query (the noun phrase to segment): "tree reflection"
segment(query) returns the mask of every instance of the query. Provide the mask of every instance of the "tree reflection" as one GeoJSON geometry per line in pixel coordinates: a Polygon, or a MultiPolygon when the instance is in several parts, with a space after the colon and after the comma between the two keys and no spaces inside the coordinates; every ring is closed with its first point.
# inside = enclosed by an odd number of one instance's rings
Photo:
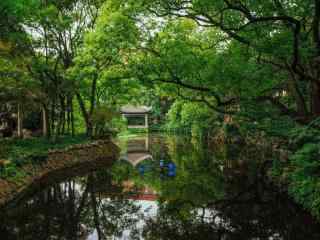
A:
{"type": "MultiPolygon", "coordinates": [[[[276,193],[264,192],[264,196],[255,196],[259,191],[252,189],[247,192],[233,197],[221,199],[204,205],[200,205],[191,200],[183,200],[165,201],[160,204],[157,216],[154,218],[147,218],[143,233],[144,239],[222,239],[226,240],[252,239],[319,239],[319,225],[315,222],[306,214],[293,204],[287,199],[276,193]]],[[[197,194],[195,191],[195,198],[197,194]]]]}
{"type": "Polygon", "coordinates": [[[112,184],[112,180],[109,171],[102,171],[83,178],[76,179],[52,186],[38,194],[34,198],[26,200],[18,206],[13,209],[8,210],[5,219],[0,220],[1,232],[1,239],[31,239],[64,239],[68,240],[79,239],[86,239],[90,235],[97,235],[97,240],[110,239],[111,236],[121,236],[124,230],[131,229],[131,235],[137,234],[136,226],[139,219],[138,212],[140,208],[122,194],[122,187],[117,185],[112,184]]]}
{"type": "MultiPolygon", "coordinates": [[[[240,149],[223,151],[219,148],[219,154],[209,151],[198,141],[169,136],[165,138],[151,138],[149,152],[153,157],[135,164],[130,163],[130,158],[120,160],[110,169],[97,171],[84,177],[79,177],[51,186],[7,210],[5,216],[0,218],[0,239],[47,240],[55,239],[68,240],[140,239],[153,240],[159,239],[172,240],[186,239],[190,240],[211,239],[231,240],[254,239],[282,239],[289,240],[320,239],[320,225],[285,196],[275,191],[263,181],[263,176],[260,171],[260,161],[254,159],[262,159],[261,155],[248,155],[246,150],[240,149]],[[150,193],[157,197],[153,214],[146,214],[139,203],[140,197],[150,193]],[[166,164],[174,163],[177,173],[173,176],[167,176],[160,166],[160,160],[166,164]],[[141,173],[141,165],[145,169],[141,173]]],[[[147,200],[154,201],[153,197],[147,200]]]]}
{"type": "Polygon", "coordinates": [[[131,174],[132,178],[137,184],[146,185],[156,190],[159,196],[157,217],[146,217],[143,235],[145,239],[230,239],[320,239],[319,224],[297,206],[285,196],[273,190],[273,188],[265,183],[260,163],[267,154],[260,151],[252,156],[252,149],[245,150],[236,148],[227,148],[221,158],[217,159],[215,153],[208,151],[197,141],[188,141],[174,137],[168,137],[163,147],[152,148],[153,163],[144,162],[140,164],[156,164],[161,159],[177,163],[177,177],[164,179],[159,176],[159,172],[154,170],[142,176],[138,174],[131,174]],[[309,223],[306,227],[305,223],[309,223]]]}

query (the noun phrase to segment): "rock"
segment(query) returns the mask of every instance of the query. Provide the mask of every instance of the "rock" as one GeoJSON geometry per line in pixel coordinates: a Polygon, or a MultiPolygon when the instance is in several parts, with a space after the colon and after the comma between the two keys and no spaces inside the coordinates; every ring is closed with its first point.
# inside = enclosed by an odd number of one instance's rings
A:
{"type": "Polygon", "coordinates": [[[33,137],[32,135],[32,131],[31,131],[27,129],[23,129],[23,138],[25,139],[29,139],[33,137]]]}
{"type": "Polygon", "coordinates": [[[10,164],[11,162],[11,161],[3,159],[0,159],[0,167],[4,167],[10,164]]]}

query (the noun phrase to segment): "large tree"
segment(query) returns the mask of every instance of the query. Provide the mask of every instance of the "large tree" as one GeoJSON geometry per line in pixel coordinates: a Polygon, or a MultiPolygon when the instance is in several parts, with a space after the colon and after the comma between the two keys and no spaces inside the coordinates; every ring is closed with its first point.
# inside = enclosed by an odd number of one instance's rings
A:
{"type": "Polygon", "coordinates": [[[74,135],[74,104],[73,98],[78,92],[75,82],[67,77],[67,72],[74,64],[73,62],[79,50],[83,43],[83,39],[86,32],[93,28],[97,17],[101,1],[95,0],[74,0],[70,1],[41,1],[39,9],[28,22],[25,23],[27,31],[30,35],[30,39],[28,43],[29,50],[31,57],[27,65],[30,75],[41,83],[43,93],[46,95],[46,99],[42,103],[44,134],[49,136],[54,135],[58,136],[71,131],[74,135]]]}
{"type": "MultiPolygon", "coordinates": [[[[270,68],[274,76],[278,73],[278,85],[273,85],[271,89],[266,89],[265,94],[261,94],[250,101],[257,103],[271,104],[283,113],[300,122],[306,122],[320,115],[320,85],[318,64],[319,66],[320,42],[319,26],[320,20],[320,2],[316,0],[304,1],[300,0],[290,1],[270,0],[266,1],[236,0],[228,0],[210,1],[204,0],[170,1],[166,0],[156,1],[140,1],[130,1],[122,4],[118,2],[117,6],[124,8],[131,7],[130,15],[134,18],[144,19],[148,17],[170,21],[176,18],[189,18],[198,25],[198,31],[212,30],[219,31],[224,37],[225,47],[230,54],[225,57],[226,65],[231,61],[240,61],[234,66],[238,66],[237,74],[243,75],[241,79],[247,79],[248,84],[256,84],[251,79],[251,75],[262,78],[262,84],[268,84],[263,79],[265,75],[260,73],[260,68],[270,68]],[[248,62],[257,66],[251,68],[249,73],[243,72],[239,65],[243,64],[245,69],[248,62]],[[289,104],[283,102],[283,96],[290,96],[289,104]]],[[[200,84],[190,86],[184,79],[171,77],[170,81],[175,84],[201,92],[209,91],[200,84]]],[[[216,75],[222,78],[228,78],[230,82],[235,75],[227,71],[222,74],[218,71],[216,75]]],[[[232,102],[228,96],[227,103],[241,103],[241,97],[234,94],[232,102]]],[[[213,35],[207,34],[205,38],[208,42],[212,41],[213,35]]],[[[236,80],[233,85],[237,84],[236,80]]]]}

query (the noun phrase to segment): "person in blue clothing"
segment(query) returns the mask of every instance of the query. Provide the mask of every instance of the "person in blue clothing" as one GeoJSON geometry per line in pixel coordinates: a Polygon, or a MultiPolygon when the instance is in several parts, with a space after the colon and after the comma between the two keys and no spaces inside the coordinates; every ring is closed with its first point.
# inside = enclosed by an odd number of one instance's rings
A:
{"type": "Polygon", "coordinates": [[[171,163],[168,163],[168,169],[171,170],[176,170],[176,166],[173,162],[169,162],[171,163]]]}
{"type": "Polygon", "coordinates": [[[168,165],[168,175],[169,177],[173,177],[176,176],[176,165],[172,162],[171,161],[168,165]]]}
{"type": "Polygon", "coordinates": [[[164,160],[160,160],[159,164],[160,170],[160,175],[163,179],[164,176],[172,177],[176,176],[176,167],[175,163],[171,162],[170,162],[167,164],[166,165],[164,160]]]}

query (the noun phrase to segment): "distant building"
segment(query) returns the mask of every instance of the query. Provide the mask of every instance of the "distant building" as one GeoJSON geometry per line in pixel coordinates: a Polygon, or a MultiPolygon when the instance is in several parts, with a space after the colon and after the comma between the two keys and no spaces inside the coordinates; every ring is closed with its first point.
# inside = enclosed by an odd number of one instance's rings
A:
{"type": "Polygon", "coordinates": [[[125,117],[128,121],[128,128],[146,129],[149,128],[149,113],[150,115],[152,109],[151,107],[143,106],[136,106],[126,105],[128,106],[123,106],[120,111],[124,118],[125,117]]]}

